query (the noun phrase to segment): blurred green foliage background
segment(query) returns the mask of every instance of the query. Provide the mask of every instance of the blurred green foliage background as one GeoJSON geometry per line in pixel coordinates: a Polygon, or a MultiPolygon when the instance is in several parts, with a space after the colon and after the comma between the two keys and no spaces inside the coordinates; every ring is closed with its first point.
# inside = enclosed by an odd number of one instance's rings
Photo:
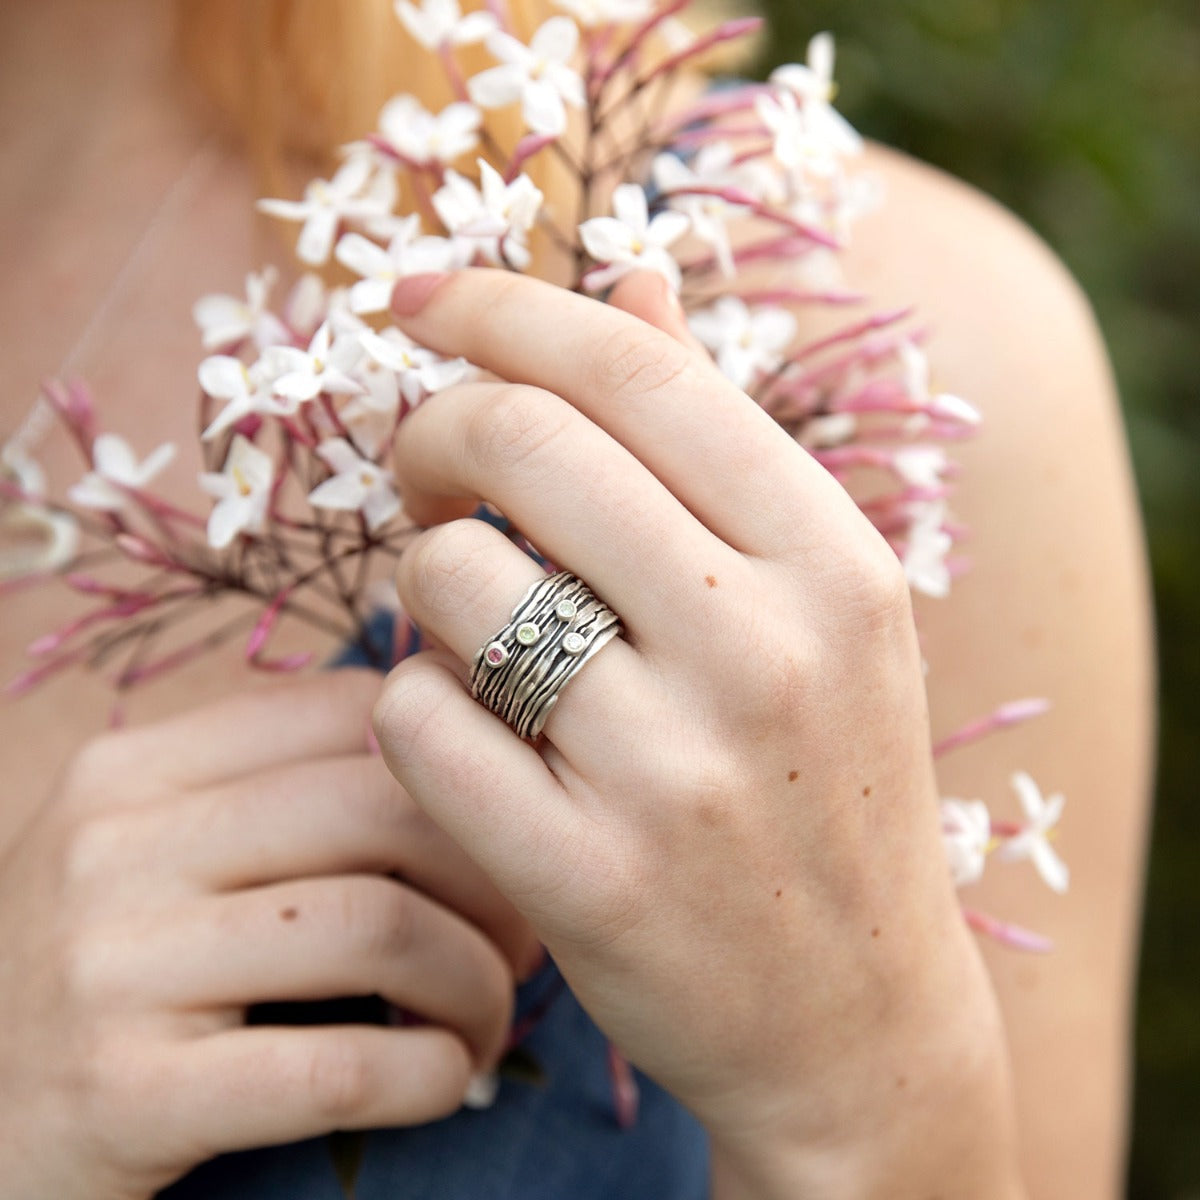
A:
{"type": "Polygon", "coordinates": [[[839,107],[863,133],[952,171],[1000,199],[1038,231],[1071,267],[1093,300],[1115,361],[1148,530],[1156,592],[1162,698],[1159,779],[1139,996],[1134,1136],[1128,1193],[1132,1200],[1200,1199],[1200,808],[1193,801],[1200,772],[1200,452],[1200,4],[1189,0],[760,0],[770,22],[762,71],[781,61],[801,60],[810,34],[830,28],[838,39],[839,107]]]}

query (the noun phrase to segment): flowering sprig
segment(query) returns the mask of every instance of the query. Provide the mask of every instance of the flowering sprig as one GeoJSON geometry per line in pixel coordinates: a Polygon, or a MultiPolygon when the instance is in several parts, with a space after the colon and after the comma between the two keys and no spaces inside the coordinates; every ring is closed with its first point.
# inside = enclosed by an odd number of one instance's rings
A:
{"type": "MultiPolygon", "coordinates": [[[[498,3],[464,15],[457,0],[395,0],[396,18],[443,69],[453,101],[436,113],[405,93],[384,104],[375,131],[348,147],[332,177],[310,182],[301,200],[263,199],[260,210],[299,227],[296,256],[310,267],[334,260],[356,277],[348,288],[330,290],[314,275],[303,275],[274,312],[272,267],[246,277],[244,296],[204,296],[193,309],[207,355],[199,365],[201,488],[212,501],[206,516],[179,510],[151,490],[175,449],[161,446],[143,460],[115,432],[98,431],[99,417],[82,385],[51,385],[46,393],[85,456],[86,472],[61,505],[48,499],[32,466],[0,482],[6,512],[55,529],[41,564],[92,604],[84,614],[30,646],[35,663],[9,690],[24,691],[67,666],[117,663],[116,688],[132,688],[240,635],[248,662],[265,670],[297,670],[305,657],[270,657],[267,643],[281,620],[300,618],[386,666],[410,646],[406,621],[396,621],[398,648],[373,643],[374,567],[399,555],[412,536],[387,463],[398,423],[431,395],[470,376],[470,363],[446,360],[385,322],[392,289],[405,275],[477,265],[569,275],[566,286],[595,295],[635,268],[656,271],[678,293],[694,334],[726,374],[856,494],[869,481],[859,506],[897,553],[913,591],[945,597],[962,565],[953,554],[961,534],[948,509],[955,468],[944,447],[973,431],[980,417],[967,401],[933,387],[923,334],[909,311],[857,312],[812,334],[807,311],[836,313],[864,302],[840,283],[836,259],[855,220],[877,200],[877,189],[855,165],[862,139],[833,107],[834,42],[826,33],[812,39],[805,63],[779,67],[765,83],[721,90],[674,109],[663,103],[673,81],[711,48],[754,31],[758,19],[736,19],[694,36],[676,23],[689,0],[555,0],[560,10],[524,39],[498,3]],[[548,157],[574,180],[550,205],[534,178],[548,157]],[[503,107],[518,115],[522,132],[510,148],[493,133],[487,111],[503,107]],[[248,603],[224,624],[202,619],[215,599],[234,594],[248,603]],[[492,62],[466,73],[460,48],[483,44],[492,62]],[[60,534],[72,510],[86,547],[60,534]]],[[[941,811],[949,871],[961,886],[978,880],[988,859],[1028,859],[1054,890],[1066,888],[1067,872],[1048,841],[1063,805],[1019,772],[1012,777],[1024,820],[996,821],[981,800],[945,799],[941,811]]],[[[1038,701],[1005,706],[935,747],[935,755],[1039,713],[1038,701]]],[[[967,909],[971,924],[1015,945],[1039,947],[1037,937],[967,909]]]]}

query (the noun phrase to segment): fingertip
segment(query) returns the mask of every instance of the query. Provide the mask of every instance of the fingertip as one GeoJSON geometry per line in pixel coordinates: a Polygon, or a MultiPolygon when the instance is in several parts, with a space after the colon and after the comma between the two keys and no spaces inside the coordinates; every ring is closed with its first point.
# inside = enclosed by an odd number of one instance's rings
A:
{"type": "Polygon", "coordinates": [[[548,960],[548,954],[543,944],[538,939],[534,938],[527,950],[522,956],[516,968],[516,981],[520,984],[527,982],[531,979],[541,970],[548,960]]]}
{"type": "Polygon", "coordinates": [[[692,349],[700,349],[699,344],[691,333],[684,310],[676,292],[663,276],[654,271],[634,271],[623,277],[614,287],[609,297],[609,304],[652,325],[692,349]]]}

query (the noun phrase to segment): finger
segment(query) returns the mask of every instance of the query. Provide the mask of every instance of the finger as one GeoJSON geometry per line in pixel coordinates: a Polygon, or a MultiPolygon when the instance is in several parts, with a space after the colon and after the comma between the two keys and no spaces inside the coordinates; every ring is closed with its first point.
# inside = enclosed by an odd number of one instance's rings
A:
{"type": "Polygon", "coordinates": [[[431,275],[402,280],[393,296],[393,312],[406,333],[443,354],[461,355],[511,381],[535,385],[563,397],[630,450],[714,533],[744,553],[770,555],[839,543],[851,533],[860,538],[867,523],[838,484],[765,413],[715,369],[671,339],[626,313],[545,282],[508,272],[470,268],[444,277],[430,290],[431,275]]]}
{"type": "Polygon", "coordinates": [[[610,306],[635,316],[665,333],[696,354],[706,363],[711,361],[710,353],[691,331],[683,308],[676,293],[665,278],[656,272],[640,270],[631,272],[620,279],[609,294],[607,302],[610,306]]]}
{"type": "Polygon", "coordinates": [[[255,689],[153,724],[124,730],[118,735],[123,755],[140,778],[149,763],[157,776],[186,787],[210,785],[285,763],[366,751],[369,747],[370,712],[382,682],[378,674],[367,670],[339,669],[292,680],[285,684],[255,689]]]}
{"type": "Polygon", "coordinates": [[[154,965],[145,972],[145,993],[164,1004],[189,1010],[239,1008],[262,1002],[312,1000],[379,994],[393,1004],[457,1032],[470,1047],[477,1063],[491,1067],[502,1050],[511,1014],[513,978],[497,949],[471,924],[412,889],[380,877],[346,876],[273,885],[250,891],[209,897],[171,913],[125,949],[127,974],[134,975],[138,961],[154,965]]]}
{"type": "Polygon", "coordinates": [[[419,891],[478,926],[500,950],[520,978],[526,976],[541,956],[536,939],[526,922],[463,851],[412,801],[376,755],[292,764],[174,803],[169,814],[175,849],[169,857],[150,851],[163,837],[161,822],[139,839],[148,847],[144,860],[166,859],[170,876],[202,891],[234,890],[303,878],[362,872],[396,874],[419,891]]]}
{"type": "Polygon", "coordinates": [[[320,1028],[242,1028],[200,1038],[173,1051],[174,1061],[164,1074],[173,1084],[162,1100],[182,1138],[198,1143],[208,1154],[294,1141],[338,1130],[417,1125],[448,1115],[459,1109],[474,1067],[466,1046],[450,1032],[434,1027],[383,1029],[366,1026],[331,1026],[320,1028]]]}
{"type": "Polygon", "coordinates": [[[432,655],[422,654],[406,660],[391,672],[375,710],[375,730],[387,765],[414,798],[484,870],[521,911],[532,918],[532,910],[551,907],[581,847],[589,842],[590,822],[586,811],[578,806],[535,749],[521,740],[497,717],[470,698],[454,673],[432,655]]]}
{"type": "MultiPolygon", "coordinates": [[[[419,536],[406,550],[397,567],[397,589],[406,613],[466,665],[507,624],[514,608],[531,585],[546,576],[542,569],[493,528],[479,520],[465,520],[438,527],[419,536]]],[[[613,719],[628,712],[626,696],[640,693],[651,685],[651,673],[638,652],[622,638],[615,638],[564,685],[545,725],[545,736],[569,755],[573,763],[586,773],[587,763],[610,754],[613,719]]]]}
{"type": "Polygon", "coordinates": [[[420,520],[420,496],[471,495],[494,502],[553,562],[580,575],[621,615],[636,642],[658,630],[667,633],[679,623],[663,617],[681,604],[710,602],[704,579],[733,571],[739,559],[695,519],[625,448],[560,398],[537,388],[499,384],[468,384],[438,393],[408,417],[397,434],[395,454],[407,512],[420,520]]]}

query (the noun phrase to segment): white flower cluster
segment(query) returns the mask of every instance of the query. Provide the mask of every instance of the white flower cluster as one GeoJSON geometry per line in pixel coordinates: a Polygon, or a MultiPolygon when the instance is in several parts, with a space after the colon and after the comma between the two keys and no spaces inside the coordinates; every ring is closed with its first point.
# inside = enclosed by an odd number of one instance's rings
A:
{"type": "MultiPolygon", "coordinates": [[[[386,264],[367,259],[374,250],[392,264],[407,251],[419,260],[422,252],[413,227],[395,237],[388,252],[355,233],[343,236],[338,253],[371,269],[361,283],[329,294],[316,276],[305,276],[294,290],[280,317],[265,312],[268,278],[249,276],[245,302],[229,296],[205,296],[193,310],[207,347],[241,351],[211,355],[201,362],[197,376],[204,394],[223,405],[201,434],[205,442],[236,430],[222,472],[202,475],[200,484],[217,502],[209,518],[208,537],[213,548],[223,549],[239,534],[256,534],[263,530],[276,477],[270,456],[239,430],[267,419],[300,422],[311,435],[316,455],[333,474],[309,493],[308,502],[319,508],[361,512],[370,531],[375,532],[401,511],[390,474],[379,463],[403,414],[437,391],[467,377],[464,360],[446,360],[413,342],[394,326],[375,332],[354,310],[373,312],[386,307],[391,285],[385,280],[386,264]]],[[[100,453],[102,439],[97,439],[96,475],[112,476],[100,453]]]]}
{"type": "MultiPolygon", "coordinates": [[[[273,622],[303,582],[276,532],[308,530],[327,557],[329,530],[361,539],[360,554],[403,539],[392,523],[402,510],[386,461],[399,421],[428,397],[469,377],[471,364],[441,357],[385,322],[395,285],[407,276],[483,265],[526,272],[543,262],[543,246],[576,269],[573,288],[598,294],[632,271],[656,271],[681,298],[692,332],[727,378],[761,404],[829,471],[845,482],[858,470],[884,485],[858,501],[899,557],[913,591],[944,597],[953,578],[955,531],[946,506],[954,467],[939,443],[963,434],[981,418],[965,400],[934,388],[921,332],[906,328],[907,311],[804,327],[796,314],[811,305],[827,313],[862,299],[842,290],[836,257],[855,219],[878,202],[878,187],[852,167],[862,140],[833,107],[834,40],[821,33],[808,45],[806,62],[777,68],[766,84],[711,91],[676,113],[652,113],[632,143],[621,135],[623,105],[712,45],[747,32],[748,21],[736,19],[696,37],[672,19],[679,5],[643,0],[553,0],[561,10],[521,40],[498,5],[464,15],[457,0],[393,0],[396,16],[415,43],[441,63],[454,99],[435,113],[407,93],[388,99],[370,136],[346,147],[333,177],[311,181],[300,200],[262,199],[260,210],[299,225],[296,256],[310,268],[336,262],[355,278],[348,287],[329,290],[313,272],[301,277],[277,312],[268,307],[275,271],[248,275],[243,296],[205,296],[193,308],[207,353],[197,372],[204,397],[202,441],[214,464],[199,480],[211,500],[206,539],[214,550],[256,538],[273,594],[246,650],[251,662],[271,667],[259,652],[273,622]],[[525,168],[545,154],[576,175],[583,221],[565,228],[525,168]],[[312,509],[357,515],[355,522],[299,521],[275,500],[298,480],[312,509]],[[506,151],[489,125],[487,109],[519,113],[520,138],[506,151]],[[481,43],[493,61],[469,77],[462,73],[458,51],[481,43]],[[593,189],[625,167],[609,196],[593,189]]],[[[88,404],[78,395],[62,402],[92,462],[70,499],[95,511],[132,558],[186,573],[196,556],[176,556],[171,541],[178,512],[147,489],[174,456],[174,446],[161,446],[142,459],[114,433],[93,434],[88,404]],[[163,537],[153,544],[135,531],[139,511],[163,537]]],[[[1069,873],[1049,842],[1064,805],[1020,771],[1011,778],[1025,816],[1022,823],[995,822],[983,801],[942,800],[941,821],[950,873],[959,886],[979,880],[988,857],[1029,860],[1051,889],[1065,891],[1069,873]]],[[[1041,711],[1042,701],[1010,704],[944,742],[939,750],[1041,711]]],[[[100,618],[140,613],[155,597],[124,592],[100,618]]],[[[1031,947],[1037,940],[976,914],[976,927],[1031,947]]],[[[371,611],[366,587],[345,602],[358,629],[371,611]]],[[[233,555],[221,569],[241,569],[233,555]]]]}
{"type": "Polygon", "coordinates": [[[1010,780],[1025,815],[1025,822],[1013,828],[994,827],[987,805],[981,800],[965,801],[953,798],[942,799],[941,806],[943,839],[952,876],[958,887],[973,883],[981,879],[988,854],[994,850],[1000,859],[1008,861],[1030,861],[1046,885],[1059,894],[1067,891],[1070,872],[1049,842],[1063,812],[1064,798],[1060,793],[1044,798],[1034,780],[1026,772],[1015,772],[1010,780]]]}

